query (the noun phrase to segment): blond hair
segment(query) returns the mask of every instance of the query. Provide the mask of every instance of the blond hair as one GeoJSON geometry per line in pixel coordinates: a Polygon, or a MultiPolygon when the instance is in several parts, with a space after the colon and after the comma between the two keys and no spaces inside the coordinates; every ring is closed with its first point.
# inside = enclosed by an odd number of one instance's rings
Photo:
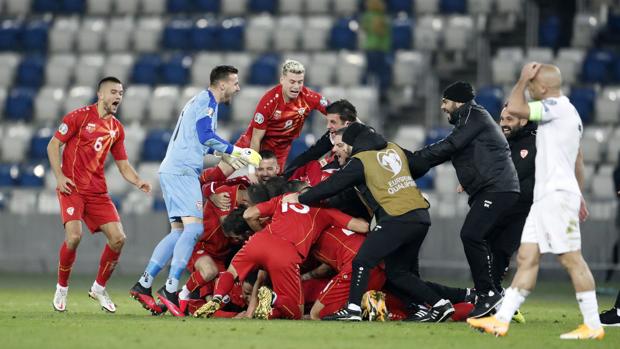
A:
{"type": "Polygon", "coordinates": [[[289,59],[287,59],[284,63],[282,67],[282,75],[285,75],[290,72],[290,73],[297,74],[303,74],[305,73],[305,69],[303,65],[299,62],[295,60],[289,59]]]}

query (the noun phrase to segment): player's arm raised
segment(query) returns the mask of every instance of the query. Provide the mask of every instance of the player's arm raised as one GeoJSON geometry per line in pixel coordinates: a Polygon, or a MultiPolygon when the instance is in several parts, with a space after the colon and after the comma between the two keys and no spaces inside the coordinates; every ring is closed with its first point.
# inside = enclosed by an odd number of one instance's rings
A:
{"type": "Polygon", "coordinates": [[[261,142],[266,132],[266,130],[264,129],[260,129],[254,128],[252,132],[252,137],[250,143],[250,148],[258,152],[260,151],[261,142]]]}
{"type": "Polygon", "coordinates": [[[57,188],[61,193],[66,194],[71,194],[71,187],[75,187],[75,183],[70,179],[63,174],[61,167],[61,156],[60,149],[64,144],[62,141],[55,137],[52,137],[47,147],[47,153],[50,164],[53,172],[57,180],[57,188]]]}
{"type": "Polygon", "coordinates": [[[120,172],[124,179],[142,191],[146,193],[150,193],[152,189],[151,184],[141,179],[136,171],[133,167],[128,160],[116,160],[115,162],[120,172]]]}
{"type": "Polygon", "coordinates": [[[507,103],[506,109],[509,114],[524,119],[530,119],[531,111],[525,96],[525,91],[529,82],[534,78],[540,69],[541,64],[536,62],[530,62],[523,67],[520,77],[512,90],[507,103]]]}

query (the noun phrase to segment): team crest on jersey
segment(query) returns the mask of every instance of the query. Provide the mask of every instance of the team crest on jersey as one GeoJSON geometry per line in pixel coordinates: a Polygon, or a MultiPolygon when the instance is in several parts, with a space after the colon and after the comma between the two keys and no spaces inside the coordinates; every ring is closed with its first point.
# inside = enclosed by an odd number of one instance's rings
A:
{"type": "Polygon", "coordinates": [[[377,153],[377,159],[381,167],[393,173],[394,173],[393,177],[400,173],[402,168],[402,161],[400,157],[396,152],[396,151],[392,149],[388,149],[387,151],[382,151],[377,153]]]}
{"type": "Polygon", "coordinates": [[[66,209],[66,211],[69,215],[73,215],[74,211],[74,207],[70,207],[66,209]]]}
{"type": "Polygon", "coordinates": [[[196,201],[196,208],[200,210],[202,210],[202,205],[203,207],[202,201],[196,201]]]}
{"type": "Polygon", "coordinates": [[[319,102],[321,106],[326,107],[328,104],[328,102],[326,98],[325,97],[321,97],[320,102],[319,102]]]}
{"type": "Polygon", "coordinates": [[[116,134],[116,130],[110,130],[109,133],[111,138],[115,138],[116,134]]]}
{"type": "Polygon", "coordinates": [[[96,127],[97,126],[93,123],[88,123],[90,124],[87,124],[86,128],[87,132],[91,133],[95,131],[96,127]]]}
{"type": "Polygon", "coordinates": [[[292,126],[293,122],[293,120],[287,120],[285,123],[284,128],[290,128],[292,126]]]}
{"type": "Polygon", "coordinates": [[[299,115],[302,116],[305,114],[306,108],[300,108],[297,110],[299,115]]]}
{"type": "Polygon", "coordinates": [[[65,135],[67,134],[68,130],[68,125],[66,123],[62,123],[59,127],[58,130],[60,134],[65,135]]]}
{"type": "Polygon", "coordinates": [[[274,119],[279,119],[281,116],[281,112],[280,110],[276,110],[274,113],[274,119]]]}
{"type": "Polygon", "coordinates": [[[262,124],[264,121],[264,115],[259,112],[257,112],[254,116],[254,121],[258,124],[262,124]]]}
{"type": "Polygon", "coordinates": [[[520,151],[520,155],[524,160],[525,156],[526,158],[528,154],[529,153],[527,149],[523,149],[520,151]]]}

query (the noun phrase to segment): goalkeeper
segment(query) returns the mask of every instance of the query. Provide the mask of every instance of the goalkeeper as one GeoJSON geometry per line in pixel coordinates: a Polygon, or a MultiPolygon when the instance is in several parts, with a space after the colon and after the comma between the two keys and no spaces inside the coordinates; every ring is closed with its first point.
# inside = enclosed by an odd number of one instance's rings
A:
{"type": "Polygon", "coordinates": [[[160,166],[159,173],[162,192],[171,225],[171,232],[162,239],[155,248],[143,275],[130,291],[131,295],[145,306],[152,306],[154,302],[151,291],[153,280],[167,263],[171,260],[169,276],[165,285],[157,292],[160,300],[173,312],[178,309],[178,292],[179,279],[192,253],[195,244],[203,232],[203,206],[201,186],[199,180],[199,175],[203,167],[203,159],[206,154],[217,151],[224,154],[225,159],[237,159],[242,163],[257,166],[261,158],[257,152],[248,148],[239,148],[227,142],[216,134],[218,109],[218,103],[228,103],[240,89],[237,69],[231,66],[216,66],[210,73],[210,86],[195,96],[184,106],[170,140],[165,157],[160,166]]]}

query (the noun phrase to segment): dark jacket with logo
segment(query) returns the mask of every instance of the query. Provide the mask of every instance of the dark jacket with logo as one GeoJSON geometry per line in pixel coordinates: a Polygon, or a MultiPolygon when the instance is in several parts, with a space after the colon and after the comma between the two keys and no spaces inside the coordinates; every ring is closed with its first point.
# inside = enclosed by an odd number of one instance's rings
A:
{"type": "Polygon", "coordinates": [[[472,101],[463,105],[451,114],[450,122],[456,126],[446,138],[413,153],[426,159],[432,167],[451,160],[455,169],[459,182],[468,194],[471,202],[476,195],[481,192],[514,192],[519,193],[519,182],[515,168],[511,158],[508,143],[499,126],[483,107],[472,101]]]}
{"type": "Polygon", "coordinates": [[[533,194],[535,179],[536,136],[537,124],[533,122],[529,122],[508,140],[511,151],[512,160],[515,166],[518,175],[520,187],[520,196],[518,201],[510,212],[528,212],[533,202],[533,194]]]}

